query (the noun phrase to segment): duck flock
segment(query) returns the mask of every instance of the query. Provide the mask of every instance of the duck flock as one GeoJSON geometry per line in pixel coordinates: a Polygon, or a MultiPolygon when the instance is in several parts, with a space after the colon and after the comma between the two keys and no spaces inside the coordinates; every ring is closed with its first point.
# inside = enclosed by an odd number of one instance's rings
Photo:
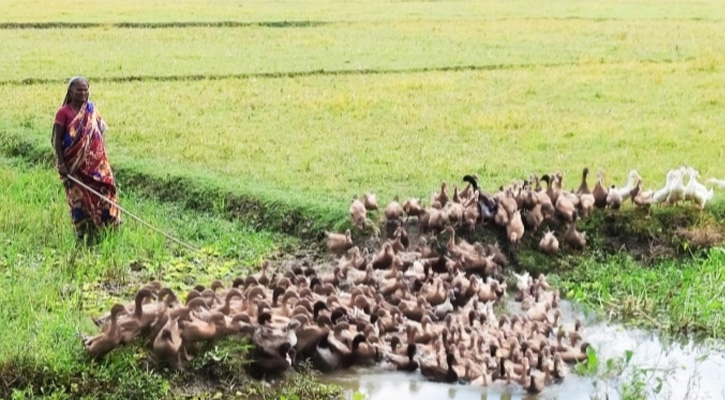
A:
{"type": "MultiPolygon", "coordinates": [[[[544,275],[515,274],[514,308],[496,307],[509,296],[508,284],[503,278],[507,260],[497,244],[469,243],[455,233],[490,226],[505,229],[508,240],[515,244],[521,240],[525,231],[536,233],[547,220],[547,226],[566,225],[563,237],[569,247],[581,250],[586,244],[585,234],[576,230],[576,221],[606,206],[618,210],[627,199],[638,207],[689,201],[702,209],[714,194],[697,181],[698,172],[685,166],[668,172],[664,189],[644,191],[639,173],[631,171],[625,186],[605,188],[601,171],[593,190],[588,189],[586,167],[578,191],[564,191],[563,174],[558,172],[511,183],[491,196],[480,190],[476,175],[464,176],[465,187],[449,192],[445,181],[432,195],[428,207],[411,197],[402,204],[396,199],[381,210],[386,219],[385,237],[372,252],[354,245],[350,229],[343,233],[328,233],[326,244],[332,256],[332,268],[295,263],[284,271],[275,271],[270,261],[264,261],[260,273],[234,279],[228,286],[217,280],[208,287],[198,285],[182,300],[170,289],[155,281],[140,289],[130,304],[115,303],[108,314],[93,319],[101,332],[82,341],[92,358],[102,357],[117,347],[143,339],[157,359],[179,370],[198,353],[198,344],[227,337],[253,342],[248,372],[256,377],[272,376],[307,361],[323,373],[356,366],[374,366],[416,373],[431,381],[482,386],[516,384],[533,393],[539,393],[548,385],[562,382],[570,365],[586,359],[589,345],[582,336],[581,321],[562,321],[558,290],[551,288],[544,275]],[[416,224],[421,235],[413,239],[407,231],[416,224]],[[685,185],[682,178],[687,175],[690,181],[685,185]]],[[[367,213],[379,213],[375,194],[368,193],[352,202],[349,215],[354,226],[380,232],[367,213]]],[[[543,252],[558,253],[560,245],[553,231],[543,233],[539,246],[543,252]]]]}

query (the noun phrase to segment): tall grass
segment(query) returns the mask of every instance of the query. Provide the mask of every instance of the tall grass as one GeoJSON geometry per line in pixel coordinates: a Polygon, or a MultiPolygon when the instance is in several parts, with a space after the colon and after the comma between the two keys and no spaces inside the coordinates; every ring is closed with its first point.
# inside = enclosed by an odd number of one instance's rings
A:
{"type": "Polygon", "coordinates": [[[674,334],[694,334],[705,337],[721,339],[725,328],[725,305],[722,301],[725,297],[725,249],[716,246],[706,254],[687,261],[668,261],[649,268],[643,267],[626,255],[615,255],[605,263],[594,259],[582,260],[575,269],[560,273],[558,278],[567,297],[605,311],[610,318],[619,321],[627,321],[661,329],[674,334]]]}
{"type": "Polygon", "coordinates": [[[110,386],[115,378],[111,369],[127,369],[124,376],[134,375],[127,385],[141,384],[147,390],[161,390],[169,385],[164,380],[136,369],[133,350],[119,351],[97,367],[87,361],[79,336],[81,332],[92,334],[98,331],[88,316],[107,309],[113,301],[130,301],[131,292],[143,282],[155,278],[180,290],[188,288],[189,284],[171,273],[183,264],[183,271],[200,283],[208,285],[212,278],[228,279],[242,272],[244,266],[256,265],[279,246],[290,243],[289,239],[268,233],[253,231],[240,224],[204,215],[191,215],[171,204],[159,205],[122,190],[120,194],[120,203],[142,216],[152,224],[216,255],[211,257],[190,254],[127,217],[119,233],[107,237],[95,246],[76,245],[60,182],[54,172],[43,168],[29,168],[0,158],[0,259],[0,359],[0,374],[4,378],[29,379],[35,388],[44,378],[55,384],[69,384],[71,376],[77,375],[82,371],[93,376],[109,378],[105,385],[110,386]],[[67,377],[66,381],[52,377],[67,377]]]}

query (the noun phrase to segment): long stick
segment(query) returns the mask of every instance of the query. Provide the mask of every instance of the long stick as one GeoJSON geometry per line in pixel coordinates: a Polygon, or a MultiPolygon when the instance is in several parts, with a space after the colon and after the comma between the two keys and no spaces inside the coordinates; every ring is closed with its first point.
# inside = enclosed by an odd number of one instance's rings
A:
{"type": "Polygon", "coordinates": [[[108,203],[117,207],[122,211],[149,228],[154,231],[164,236],[169,239],[174,241],[187,248],[199,253],[203,254],[201,250],[170,235],[156,228],[139,217],[128,211],[119,205],[115,202],[109,199],[83,183],[71,175],[67,175],[67,179],[68,178],[108,203]]]}

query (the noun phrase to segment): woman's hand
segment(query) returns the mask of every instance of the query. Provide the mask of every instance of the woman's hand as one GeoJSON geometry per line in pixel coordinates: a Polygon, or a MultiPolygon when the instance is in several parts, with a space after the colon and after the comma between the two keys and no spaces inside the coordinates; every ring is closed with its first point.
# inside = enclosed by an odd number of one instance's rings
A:
{"type": "Polygon", "coordinates": [[[57,166],[58,171],[60,175],[64,177],[68,175],[69,173],[69,171],[65,163],[62,163],[57,166]]]}

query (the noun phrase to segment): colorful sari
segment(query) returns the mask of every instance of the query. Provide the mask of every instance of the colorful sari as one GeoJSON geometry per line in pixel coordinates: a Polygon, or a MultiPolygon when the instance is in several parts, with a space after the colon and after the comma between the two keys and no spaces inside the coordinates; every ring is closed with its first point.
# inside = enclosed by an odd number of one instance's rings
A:
{"type": "MultiPolygon", "coordinates": [[[[106,155],[103,138],[103,134],[107,128],[106,124],[92,102],[88,101],[81,108],[70,124],[64,135],[62,143],[64,159],[70,175],[109,199],[117,203],[117,190],[111,168],[106,155]]],[[[116,227],[121,223],[120,212],[118,208],[108,203],[70,179],[60,176],[63,181],[72,221],[77,235],[81,236],[89,228],[91,223],[97,228],[108,226],[116,227]]]]}

